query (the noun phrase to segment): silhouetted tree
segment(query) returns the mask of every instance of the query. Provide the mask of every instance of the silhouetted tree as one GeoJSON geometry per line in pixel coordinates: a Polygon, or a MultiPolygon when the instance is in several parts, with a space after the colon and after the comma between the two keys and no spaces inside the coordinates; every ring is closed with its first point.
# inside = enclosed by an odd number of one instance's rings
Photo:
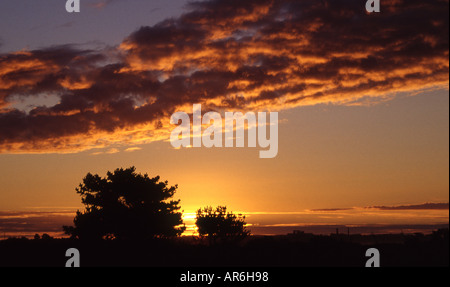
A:
{"type": "Polygon", "coordinates": [[[81,196],[86,209],[82,212],[78,211],[74,220],[74,227],[63,226],[65,233],[75,238],[88,239],[148,239],[160,237],[169,237],[178,236],[185,231],[179,205],[180,201],[169,201],[174,195],[178,187],[177,185],[169,187],[167,181],[160,183],[160,177],[151,178],[147,175],[137,174],[135,167],[125,169],[117,169],[113,172],[108,172],[106,178],[102,178],[98,175],[87,174],[83,181],[76,190],[81,196]]]}
{"type": "Polygon", "coordinates": [[[46,233],[44,233],[41,238],[43,240],[50,240],[55,239],[53,237],[46,233]]]}
{"type": "Polygon", "coordinates": [[[447,228],[443,229],[439,229],[435,231],[432,232],[432,236],[433,240],[438,241],[443,241],[448,242],[449,240],[449,229],[447,228]]]}
{"type": "Polygon", "coordinates": [[[196,223],[198,230],[200,236],[206,236],[210,239],[210,243],[214,242],[218,239],[224,241],[235,240],[239,240],[246,237],[251,233],[246,228],[245,216],[240,214],[236,215],[231,212],[227,212],[227,207],[223,206],[219,206],[215,209],[208,207],[197,210],[196,223]]]}

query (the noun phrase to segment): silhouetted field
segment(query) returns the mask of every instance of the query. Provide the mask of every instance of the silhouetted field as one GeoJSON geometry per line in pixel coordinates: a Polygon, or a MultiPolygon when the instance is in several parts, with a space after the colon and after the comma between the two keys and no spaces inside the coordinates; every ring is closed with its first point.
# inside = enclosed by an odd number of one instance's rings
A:
{"type": "Polygon", "coordinates": [[[67,260],[65,256],[66,250],[70,248],[77,248],[80,252],[81,263],[82,267],[231,267],[332,267],[336,266],[351,267],[364,267],[368,259],[365,255],[367,248],[377,248],[381,253],[381,267],[396,266],[449,266],[449,242],[447,229],[428,235],[419,234],[411,235],[381,235],[363,236],[359,235],[347,236],[343,235],[321,236],[309,234],[302,234],[282,236],[253,236],[238,244],[225,243],[209,245],[207,241],[201,241],[192,237],[187,237],[168,240],[157,240],[137,242],[112,241],[90,242],[68,239],[9,239],[0,242],[0,266],[7,267],[21,266],[28,267],[39,266],[64,267],[67,260]]]}

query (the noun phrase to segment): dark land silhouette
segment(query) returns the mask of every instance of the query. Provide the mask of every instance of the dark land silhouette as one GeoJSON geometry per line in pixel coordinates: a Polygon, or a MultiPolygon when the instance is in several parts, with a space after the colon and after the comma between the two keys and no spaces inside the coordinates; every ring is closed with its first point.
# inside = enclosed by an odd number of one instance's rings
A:
{"type": "Polygon", "coordinates": [[[88,241],[73,239],[55,239],[44,236],[36,239],[14,238],[0,241],[0,267],[31,267],[35,266],[64,267],[67,260],[65,253],[68,248],[76,248],[80,251],[81,267],[249,267],[364,267],[368,258],[364,256],[368,248],[377,248],[381,255],[381,267],[400,266],[449,266],[449,229],[440,229],[431,234],[351,235],[339,235],[333,234],[328,236],[299,233],[280,236],[250,236],[239,242],[210,244],[207,238],[202,239],[190,236],[167,239],[135,240],[110,240],[88,241]]]}
{"type": "Polygon", "coordinates": [[[245,216],[228,212],[225,206],[203,208],[198,210],[196,220],[199,236],[180,236],[185,229],[180,210],[180,202],[172,199],[178,187],[168,185],[168,181],[160,181],[160,177],[151,178],[147,175],[137,174],[135,167],[125,169],[117,169],[113,172],[108,172],[105,178],[88,173],[76,190],[85,206],[85,211],[78,211],[74,219],[74,226],[64,226],[63,229],[70,238],[56,239],[48,235],[36,235],[34,239],[20,238],[10,238],[0,242],[0,266],[41,266],[64,267],[67,260],[66,251],[75,247],[80,253],[80,264],[85,267],[238,267],[296,267],[335,266],[364,267],[367,260],[366,251],[370,248],[377,248],[381,256],[381,266],[449,266],[449,228],[439,229],[430,234],[363,235],[337,232],[328,236],[311,234],[300,231],[281,236],[252,236],[246,227],[245,216]]]}

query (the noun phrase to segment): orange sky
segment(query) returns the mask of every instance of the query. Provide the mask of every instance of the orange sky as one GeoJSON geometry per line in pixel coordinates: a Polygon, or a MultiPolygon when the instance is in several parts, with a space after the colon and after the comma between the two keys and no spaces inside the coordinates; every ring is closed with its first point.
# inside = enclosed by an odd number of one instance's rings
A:
{"type": "Polygon", "coordinates": [[[290,212],[308,209],[359,207],[378,205],[416,204],[428,202],[448,202],[448,91],[443,90],[412,96],[405,95],[388,102],[373,106],[353,107],[322,105],[314,107],[299,108],[281,113],[280,121],[279,152],[277,158],[268,160],[260,159],[258,155],[259,149],[210,149],[204,148],[175,150],[167,141],[138,146],[134,149],[127,146],[117,146],[113,153],[100,153],[96,150],[72,154],[1,155],[2,191],[0,195],[0,210],[23,210],[39,207],[49,208],[54,207],[80,208],[80,199],[74,190],[88,171],[104,176],[107,170],[135,165],[139,172],[159,175],[170,183],[179,185],[178,197],[184,210],[191,212],[205,205],[228,205],[231,209],[253,212],[290,212]]]}

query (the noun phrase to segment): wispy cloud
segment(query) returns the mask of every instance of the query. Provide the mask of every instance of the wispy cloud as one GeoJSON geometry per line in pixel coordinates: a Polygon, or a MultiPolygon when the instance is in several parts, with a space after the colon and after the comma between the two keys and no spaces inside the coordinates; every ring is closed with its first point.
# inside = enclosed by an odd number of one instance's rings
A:
{"type": "Polygon", "coordinates": [[[57,211],[55,212],[0,212],[0,230],[1,236],[32,236],[37,233],[41,234],[46,233],[59,236],[62,235],[62,225],[71,225],[75,215],[75,211],[57,211]]]}
{"type": "Polygon", "coordinates": [[[101,10],[111,5],[121,1],[126,3],[129,4],[130,4],[131,0],[93,0],[92,3],[88,3],[88,6],[96,9],[101,10]]]}
{"type": "Polygon", "coordinates": [[[372,208],[383,210],[449,210],[449,203],[424,203],[426,204],[412,205],[391,206],[379,206],[369,207],[372,208]]]}
{"type": "Polygon", "coordinates": [[[352,210],[355,208],[332,208],[328,209],[314,209],[310,210],[313,212],[328,212],[345,211],[352,210]]]}
{"type": "Polygon", "coordinates": [[[102,9],[106,7],[108,5],[112,3],[118,1],[116,0],[103,0],[99,1],[95,1],[95,2],[90,4],[91,7],[98,9],[102,9]]]}
{"type": "MultiPolygon", "coordinates": [[[[449,221],[448,214],[448,203],[434,203],[428,204],[397,206],[365,207],[340,208],[305,210],[293,212],[247,212],[243,211],[237,212],[246,215],[246,220],[253,234],[286,234],[296,230],[317,233],[328,233],[335,232],[336,228],[344,230],[351,227],[352,233],[372,233],[407,232],[428,232],[440,228],[448,228],[449,221]]],[[[32,236],[36,233],[47,233],[62,237],[62,225],[72,225],[75,214],[76,208],[66,208],[54,211],[48,207],[40,207],[32,211],[20,212],[0,212],[0,235],[17,236],[32,236]]],[[[194,234],[196,229],[195,224],[195,213],[183,213],[183,219],[188,229],[185,235],[194,234]]]]}
{"type": "Polygon", "coordinates": [[[141,150],[143,148],[137,147],[130,147],[132,148],[128,148],[124,151],[127,152],[133,152],[141,150]]]}
{"type": "Polygon", "coordinates": [[[120,150],[116,148],[111,148],[105,151],[101,151],[93,153],[92,154],[92,155],[96,155],[111,154],[115,154],[120,152],[120,150]]]}
{"type": "MultiPolygon", "coordinates": [[[[0,153],[75,152],[97,148],[106,148],[118,144],[132,146],[168,138],[169,116],[179,109],[187,110],[194,103],[202,103],[205,109],[222,110],[282,110],[304,105],[326,103],[354,105],[364,101],[374,102],[386,100],[393,93],[427,88],[448,87],[449,65],[448,40],[448,1],[391,0],[383,1],[384,12],[377,15],[366,15],[360,1],[270,0],[214,0],[189,4],[191,11],[175,19],[166,20],[152,27],[142,27],[131,34],[115,49],[83,50],[70,45],[0,55],[0,153]],[[22,98],[25,102],[43,94],[50,94],[59,97],[58,103],[51,106],[36,106],[30,111],[24,111],[14,105],[13,99],[22,98]]],[[[98,6],[107,5],[111,1],[100,1],[98,6]]]]}
{"type": "Polygon", "coordinates": [[[56,28],[68,28],[72,27],[75,23],[75,21],[68,21],[70,22],[66,22],[62,24],[56,26],[56,28]]]}
{"type": "MultiPolygon", "coordinates": [[[[422,204],[418,204],[390,206],[376,206],[364,207],[364,209],[387,210],[385,211],[392,210],[449,210],[449,203],[424,203],[422,204]]],[[[362,209],[359,207],[353,207],[351,208],[339,208],[319,209],[315,209],[309,210],[312,212],[330,212],[349,211],[358,209],[362,209]]]]}

